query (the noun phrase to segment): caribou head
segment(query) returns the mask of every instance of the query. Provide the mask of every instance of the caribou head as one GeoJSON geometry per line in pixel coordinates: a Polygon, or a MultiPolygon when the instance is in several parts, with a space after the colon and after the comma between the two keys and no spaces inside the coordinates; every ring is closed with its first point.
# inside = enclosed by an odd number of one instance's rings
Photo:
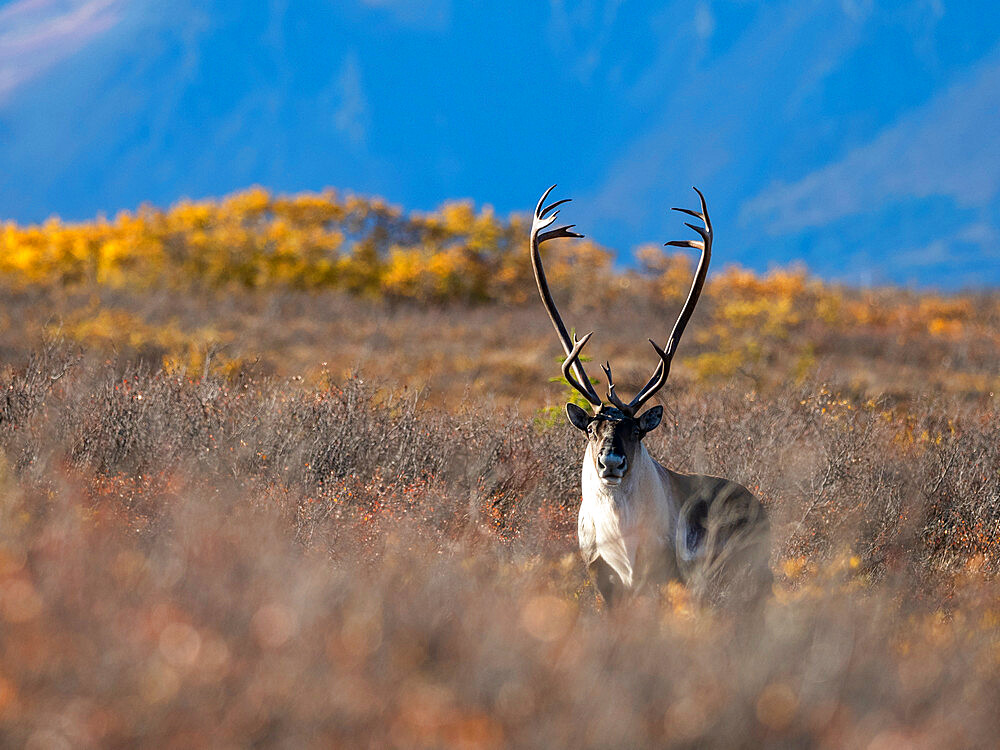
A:
{"type": "Polygon", "coordinates": [[[704,225],[686,224],[701,236],[701,240],[678,240],[664,243],[668,246],[701,249],[701,256],[690,291],[670,334],[666,346],[662,348],[649,339],[660,360],[652,375],[636,396],[626,403],[617,394],[609,361],[602,366],[608,382],[607,405],[598,395],[580,360],[582,350],[592,336],[592,332],[578,339],[570,336],[551,295],[540,256],[540,247],[545,241],[555,238],[582,238],[581,234],[572,231],[574,224],[548,229],[559,214],[558,207],[571,199],[563,199],[546,206],[545,201],[556,185],[552,185],[541,197],[534,212],[530,240],[532,265],[540,296],[566,354],[562,367],[563,376],[593,407],[593,414],[570,402],[566,407],[569,421],[588,435],[587,461],[592,461],[596,472],[604,484],[614,486],[621,484],[633,464],[643,437],[658,426],[662,417],[662,406],[655,406],[640,414],[643,405],[665,385],[677,345],[697,303],[703,287],[711,255],[712,229],[704,196],[695,188],[701,203],[701,212],[680,208],[671,209],[698,218],[704,225]]]}

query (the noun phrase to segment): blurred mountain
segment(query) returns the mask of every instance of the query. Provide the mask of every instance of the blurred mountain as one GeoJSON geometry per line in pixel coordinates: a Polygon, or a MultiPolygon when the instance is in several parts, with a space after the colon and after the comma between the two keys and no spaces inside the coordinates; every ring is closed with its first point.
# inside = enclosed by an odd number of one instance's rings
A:
{"type": "Polygon", "coordinates": [[[858,0],[767,3],[595,2],[474,6],[443,0],[253,0],[236,4],[219,0],[16,0],[0,4],[0,217],[34,223],[54,213],[75,220],[134,206],[224,194],[255,183],[280,191],[318,189],[328,185],[381,196],[407,208],[426,210],[448,199],[471,197],[505,212],[527,209],[552,181],[579,201],[567,210],[588,236],[621,252],[686,231],[665,208],[691,203],[693,183],[708,194],[719,238],[717,263],[736,262],[758,269],[800,260],[823,277],[857,283],[907,283],[951,287],[1000,285],[1000,21],[987,2],[957,6],[918,1],[884,7],[858,0]]]}
{"type": "MultiPolygon", "coordinates": [[[[135,206],[144,201],[165,205],[183,195],[217,195],[256,181],[278,189],[296,190],[321,187],[332,179],[328,164],[359,161],[350,141],[342,138],[344,107],[350,107],[351,69],[343,67],[335,24],[317,18],[315,24],[276,23],[264,7],[215,1],[189,3],[182,0],[163,8],[124,9],[118,25],[94,44],[63,61],[21,89],[0,108],[0,139],[14,146],[0,149],[0,188],[4,213],[23,221],[38,220],[55,211],[70,219],[88,218],[103,210],[135,206]]],[[[360,190],[377,187],[374,182],[352,186],[360,190]]]]}

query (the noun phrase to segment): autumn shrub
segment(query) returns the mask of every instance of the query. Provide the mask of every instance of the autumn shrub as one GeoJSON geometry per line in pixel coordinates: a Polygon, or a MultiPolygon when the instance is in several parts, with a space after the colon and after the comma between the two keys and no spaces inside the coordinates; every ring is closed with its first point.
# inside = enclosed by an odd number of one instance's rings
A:
{"type": "Polygon", "coordinates": [[[0,439],[0,740],[10,746],[526,747],[872,745],[903,742],[988,747],[1000,729],[994,709],[1000,690],[1000,626],[996,618],[997,414],[968,403],[924,399],[906,409],[845,397],[811,381],[778,399],[731,387],[712,391],[680,380],[664,393],[669,418],[649,439],[651,452],[675,469],[718,472],[746,483],[763,499],[774,520],[776,588],[759,625],[696,607],[678,586],[668,586],[613,613],[603,612],[574,551],[581,440],[568,424],[539,426],[533,415],[468,408],[443,411],[412,391],[393,390],[360,375],[317,385],[293,379],[190,377],[50,347],[28,363],[0,371],[6,402],[0,439]]]}
{"type": "MultiPolygon", "coordinates": [[[[201,477],[228,476],[251,487],[275,489],[320,506],[343,505],[348,496],[370,500],[372,487],[419,487],[426,496],[440,495],[451,529],[480,519],[509,538],[533,530],[536,513],[552,513],[557,527],[570,531],[578,484],[580,439],[566,423],[473,408],[451,413],[427,406],[420,392],[396,393],[355,375],[337,384],[309,386],[296,380],[193,378],[124,363],[105,365],[52,346],[20,369],[7,368],[2,429],[5,453],[14,466],[37,478],[54,461],[80,472],[105,478],[171,475],[181,466],[201,477]]],[[[782,555],[829,556],[834,542],[848,543],[871,571],[897,564],[905,549],[906,564],[922,570],[960,566],[979,555],[988,569],[997,569],[995,529],[999,527],[996,412],[956,402],[927,401],[918,410],[887,407],[882,401],[845,398],[814,382],[778,399],[731,387],[706,391],[699,385],[682,383],[664,393],[668,413],[663,426],[647,439],[652,452],[674,469],[719,474],[738,479],[760,495],[784,529],[782,555]]]]}
{"type": "MultiPolygon", "coordinates": [[[[0,349],[5,361],[28,356],[45,335],[184,375],[294,375],[348,355],[354,360],[333,365],[339,378],[358,365],[399,382],[403,369],[409,386],[421,388],[434,378],[432,394],[443,393],[440,373],[454,372],[483,393],[507,398],[551,376],[550,362],[532,354],[553,344],[540,311],[525,245],[529,225],[524,215],[497,216],[491,207],[450,200],[432,212],[406,212],[379,199],[332,191],[281,196],[253,188],[217,200],[183,201],[165,210],[147,206],[111,218],[71,224],[54,219],[36,227],[5,223],[0,233],[0,349]],[[509,332],[497,344],[476,334],[486,328],[497,339],[500,319],[509,332]],[[520,356],[495,363],[505,349],[520,356]],[[335,335],[348,345],[330,346],[335,335]],[[422,368],[405,367],[417,357],[422,368]]],[[[823,282],[796,266],[759,273],[727,265],[720,245],[694,320],[679,356],[678,368],[701,383],[713,386],[737,380],[765,393],[812,379],[826,379],[840,392],[905,400],[917,391],[960,393],[970,398],[1000,391],[1000,304],[994,291],[939,294],[892,288],[859,289],[823,282]]],[[[613,252],[589,240],[556,240],[545,248],[547,276],[561,307],[579,329],[599,331],[589,351],[601,362],[613,354],[624,387],[645,383],[647,358],[639,367],[636,354],[647,336],[665,337],[690,284],[695,258],[647,244],[636,251],[634,264],[618,265],[613,252]]]]}
{"type": "MultiPolygon", "coordinates": [[[[524,245],[527,221],[459,201],[409,215],[379,199],[327,193],[278,197],[256,188],[215,201],[188,202],[80,224],[3,225],[0,244],[0,745],[36,747],[562,747],[672,746],[993,747],[1000,683],[1000,538],[1000,305],[994,292],[946,295],[898,289],[852,289],[820,282],[798,267],[759,273],[715,267],[664,391],[666,418],[646,444],[666,467],[735,478],[761,498],[772,520],[775,587],[758,623],[697,607],[678,584],[662,586],[613,613],[604,612],[575,552],[582,437],[564,421],[558,345],[536,298],[524,245]]],[[[646,247],[635,270],[615,269],[610,251],[583,241],[545,248],[550,280],[567,320],[581,332],[598,331],[587,353],[613,362],[620,391],[635,392],[656,362],[644,339],[665,337],[689,285],[693,260],[646,247]]]]}

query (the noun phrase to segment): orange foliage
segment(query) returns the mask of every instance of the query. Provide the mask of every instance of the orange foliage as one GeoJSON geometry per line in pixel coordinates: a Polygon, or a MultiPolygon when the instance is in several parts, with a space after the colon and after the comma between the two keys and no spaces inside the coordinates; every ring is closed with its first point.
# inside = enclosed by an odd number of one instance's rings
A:
{"type": "MultiPolygon", "coordinates": [[[[470,201],[447,201],[435,211],[406,213],[380,199],[333,191],[275,196],[259,186],[216,200],[182,201],[165,210],[147,206],[106,219],[67,225],[55,217],[37,226],[0,225],[0,281],[10,288],[122,289],[140,291],[156,288],[185,293],[246,288],[270,290],[333,290],[369,298],[430,304],[531,303],[536,294],[526,250],[528,220],[519,213],[500,219],[490,206],[477,207],[470,201]]],[[[990,305],[964,296],[917,295],[896,289],[855,290],[814,280],[800,265],[761,273],[731,266],[712,270],[698,314],[701,322],[687,342],[685,366],[699,379],[729,378],[741,373],[755,379],[782,359],[782,371],[800,379],[814,369],[821,354],[812,343],[826,336],[856,336],[861,332],[891,336],[903,344],[909,339],[1000,344],[990,305]]],[[[636,249],[636,269],[616,269],[612,252],[588,240],[556,240],[545,247],[545,265],[550,282],[559,299],[610,308],[623,302],[673,312],[689,290],[696,256],[691,253],[668,253],[653,244],[636,249]]],[[[221,344],[224,337],[208,329],[193,335],[153,328],[131,325],[130,346],[160,348],[180,367],[201,368],[201,352],[221,344]]],[[[130,328],[128,322],[91,310],[92,320],[68,320],[70,336],[90,342],[130,328]]]]}

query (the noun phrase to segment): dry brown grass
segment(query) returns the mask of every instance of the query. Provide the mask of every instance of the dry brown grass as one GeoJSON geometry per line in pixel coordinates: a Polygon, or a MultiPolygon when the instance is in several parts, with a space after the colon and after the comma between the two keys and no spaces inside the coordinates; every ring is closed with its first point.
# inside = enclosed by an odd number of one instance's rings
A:
{"type": "MultiPolygon", "coordinates": [[[[549,400],[542,377],[526,391],[499,385],[520,407],[460,398],[465,365],[448,361],[456,344],[440,331],[480,326],[489,334],[473,344],[473,358],[546,332],[524,314],[480,308],[455,321],[447,312],[381,311],[393,342],[428,359],[397,370],[382,357],[395,343],[380,343],[359,363],[400,380],[342,376],[335,364],[305,380],[235,372],[231,379],[174,373],[64,345],[39,349],[2,372],[0,535],[0,745],[36,747],[552,747],[667,746],[992,747],[1000,730],[1000,615],[996,574],[1000,565],[1000,421],[990,399],[915,391],[888,404],[808,378],[785,389],[698,385],[682,377],[663,394],[669,417],[651,439],[651,451],[673,468],[723,473],[754,488],[774,518],[776,589],[759,623],[697,608],[673,585],[610,614],[602,612],[574,551],[580,443],[569,427],[537,410],[549,400]],[[430,378],[426,395],[399,386],[427,371],[434,355],[446,374],[430,378]],[[437,336],[422,328],[438,320],[437,336]]],[[[294,338],[317,301],[280,298],[268,344],[294,338]]],[[[530,359],[523,380],[553,370],[548,346],[530,359]]],[[[326,340],[333,360],[342,349],[336,337],[326,340]]],[[[277,371],[296,372],[273,353],[277,371]]]]}
{"type": "MultiPolygon", "coordinates": [[[[108,358],[143,362],[151,368],[198,374],[299,377],[312,384],[343,380],[357,370],[390,386],[422,390],[430,402],[447,407],[467,400],[503,409],[560,405],[562,392],[546,384],[558,371],[559,345],[536,299],[527,304],[421,306],[411,302],[388,303],[340,294],[279,290],[252,292],[224,291],[183,294],[168,290],[120,291],[102,288],[0,288],[0,362],[22,365],[46,338],[56,337],[108,358]]],[[[822,382],[838,393],[905,403],[924,395],[948,395],[971,403],[996,404],[1000,394],[1000,300],[997,295],[947,300],[892,289],[873,292],[827,289],[842,317],[817,318],[814,294],[800,294],[775,331],[753,318],[728,318],[719,310],[726,305],[710,284],[672,370],[672,383],[683,390],[698,385],[709,390],[728,386],[773,395],[805,381],[822,382]],[[946,334],[927,329],[936,307],[961,307],[966,317],[946,334]]],[[[581,332],[596,331],[587,353],[597,362],[611,359],[622,390],[638,389],[657,360],[645,337],[665,337],[680,305],[678,299],[620,296],[611,303],[586,304],[584,294],[575,299],[569,290],[559,290],[564,317],[581,332]]]]}
{"type": "MultiPolygon", "coordinates": [[[[758,493],[773,519],[775,588],[759,619],[704,609],[673,584],[604,613],[575,553],[581,440],[563,420],[555,338],[533,295],[523,220],[449,203],[431,215],[406,214],[379,201],[327,194],[274,197],[254,189],[214,203],[188,204],[72,226],[3,227],[0,290],[0,747],[119,747],[821,747],[882,748],[995,747],[1000,729],[1000,296],[841,289],[789,268],[758,275],[736,269],[714,269],[662,397],[667,418],[649,438],[651,452],[670,468],[728,476],[758,493]]],[[[587,353],[614,362],[621,392],[645,383],[655,358],[643,340],[665,338],[691,278],[691,260],[646,248],[638,271],[614,271],[610,253],[589,243],[553,245],[545,259],[561,310],[580,331],[598,331],[587,353]]]]}

